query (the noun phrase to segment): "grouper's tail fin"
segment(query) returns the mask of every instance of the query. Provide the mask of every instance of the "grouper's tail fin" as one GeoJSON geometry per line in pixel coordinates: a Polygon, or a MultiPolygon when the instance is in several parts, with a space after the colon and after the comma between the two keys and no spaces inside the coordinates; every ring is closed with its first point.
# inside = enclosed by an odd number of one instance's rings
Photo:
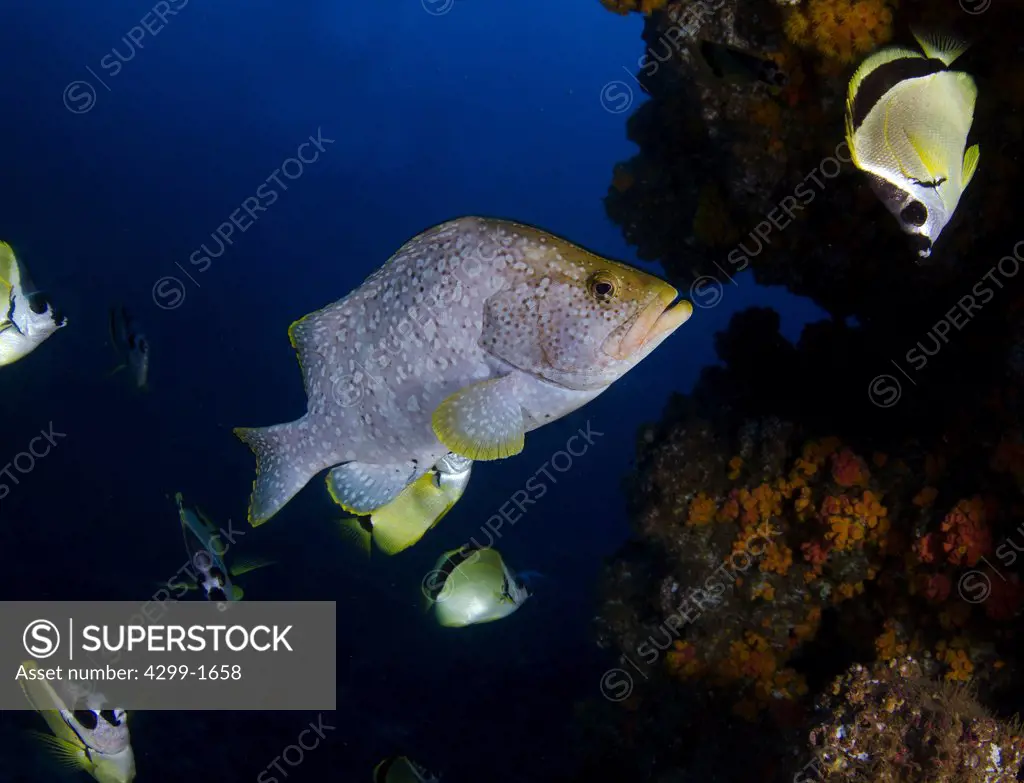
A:
{"type": "Polygon", "coordinates": [[[301,419],[294,422],[258,428],[234,428],[233,433],[250,447],[256,458],[256,474],[248,514],[248,522],[254,527],[266,522],[285,506],[324,466],[311,467],[310,450],[309,434],[305,430],[301,419]]]}

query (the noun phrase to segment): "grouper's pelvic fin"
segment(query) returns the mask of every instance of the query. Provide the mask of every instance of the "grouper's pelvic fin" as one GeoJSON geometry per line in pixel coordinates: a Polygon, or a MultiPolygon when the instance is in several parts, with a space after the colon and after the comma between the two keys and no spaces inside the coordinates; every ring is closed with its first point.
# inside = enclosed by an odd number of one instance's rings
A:
{"type": "Polygon", "coordinates": [[[320,454],[316,453],[314,438],[305,425],[304,418],[293,422],[258,428],[234,428],[233,433],[250,447],[256,458],[256,474],[248,514],[248,522],[254,527],[266,522],[285,506],[318,472],[334,463],[322,459],[320,454]]]}

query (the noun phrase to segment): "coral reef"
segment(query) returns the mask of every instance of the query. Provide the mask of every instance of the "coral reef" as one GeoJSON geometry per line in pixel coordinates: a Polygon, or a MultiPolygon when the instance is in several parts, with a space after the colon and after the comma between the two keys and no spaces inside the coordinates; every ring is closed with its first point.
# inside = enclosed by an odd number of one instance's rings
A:
{"type": "Polygon", "coordinates": [[[836,60],[844,64],[849,64],[891,40],[893,16],[892,5],[886,0],[808,0],[806,7],[792,7],[785,20],[784,27],[787,38],[796,45],[814,50],[823,57],[836,60]]]}
{"type": "MultiPolygon", "coordinates": [[[[1024,160],[1014,155],[1024,124],[1024,68],[1015,31],[1024,0],[935,4],[920,0],[672,0],[645,21],[638,79],[650,97],[627,122],[627,134],[641,149],[616,167],[604,204],[642,260],[659,261],[679,287],[714,277],[726,298],[739,272],[814,299],[832,319],[809,325],[795,343],[781,337],[779,315],[763,307],[741,311],[715,340],[721,366],[707,367],[690,396],[673,398],[660,422],[643,429],[627,492],[636,536],[607,567],[596,625],[598,640],[636,680],[628,700],[603,705],[602,749],[592,768],[635,780],[793,780],[793,750],[812,738],[813,781],[1013,781],[1021,763],[1021,742],[1011,717],[1021,704],[1019,624],[1024,592],[1015,567],[1024,546],[1024,318],[1018,271],[1024,252],[1014,213],[1024,160]],[[962,35],[975,44],[955,65],[974,76],[980,89],[972,134],[981,144],[983,163],[927,265],[919,265],[897,225],[841,151],[846,84],[858,61],[885,42],[913,46],[910,25],[962,35]],[[783,86],[715,78],[701,62],[699,41],[714,41],[770,58],[790,77],[783,86]],[[964,320],[960,310],[967,294],[985,303],[964,320]]],[[[713,307],[693,288],[689,296],[698,307],[713,307]]]]}
{"type": "Polygon", "coordinates": [[[738,273],[749,268],[760,283],[784,285],[811,298],[836,317],[855,316],[865,328],[864,343],[875,347],[889,345],[894,336],[911,346],[1020,239],[1012,234],[1015,184],[1022,178],[1022,158],[1012,155],[1024,125],[1024,62],[1018,58],[1014,23],[1024,11],[1024,1],[937,3],[915,0],[808,0],[783,7],[755,0],[670,0],[663,12],[648,17],[643,34],[646,51],[637,64],[637,78],[650,96],[627,121],[627,135],[641,150],[626,164],[633,177],[629,188],[622,188],[618,173],[605,198],[607,212],[643,260],[659,261],[683,289],[702,276],[713,276],[725,285],[738,273]],[[980,93],[973,128],[982,149],[982,166],[938,244],[932,266],[919,271],[907,240],[843,150],[843,115],[849,76],[867,52],[885,43],[914,46],[910,26],[948,31],[974,42],[972,48],[955,64],[978,80],[980,93]],[[789,79],[783,87],[715,78],[701,61],[697,43],[710,40],[774,59],[789,79]],[[984,7],[984,13],[965,13],[964,5],[984,7]]]}
{"type": "Polygon", "coordinates": [[[1024,739],[1019,723],[993,719],[966,688],[929,678],[925,665],[908,656],[869,668],[857,663],[834,682],[819,706],[825,717],[809,732],[811,757],[791,779],[827,783],[900,783],[918,781],[933,783],[1010,783],[1016,780],[1024,759],[1024,739]]]}
{"type": "MultiPolygon", "coordinates": [[[[1011,624],[1024,604],[1024,592],[1010,567],[1024,547],[1024,528],[1013,530],[1020,512],[1021,439],[1006,424],[1015,418],[1002,399],[993,399],[926,444],[911,431],[889,435],[883,448],[871,446],[864,429],[840,416],[842,398],[832,397],[819,415],[801,399],[786,410],[803,415],[800,424],[768,413],[785,408],[775,395],[761,396],[760,415],[751,418],[745,396],[765,389],[754,380],[762,371],[744,364],[752,356],[801,380],[801,352],[777,334],[777,315],[758,310],[739,313],[717,342],[725,367],[707,369],[691,397],[675,396],[661,421],[644,429],[638,440],[637,468],[627,487],[637,537],[609,567],[597,625],[599,642],[646,679],[633,697],[654,715],[679,704],[715,717],[706,722],[747,744],[744,723],[759,737],[750,751],[766,769],[779,770],[780,752],[804,728],[814,695],[855,661],[865,665],[911,655],[940,681],[972,685],[991,705],[1012,706],[1021,660],[1011,624]],[[819,434],[829,419],[840,434],[819,434]]],[[[676,743],[672,754],[659,751],[668,769],[727,765],[702,724],[691,728],[692,747],[676,743]]],[[[634,737],[651,740],[650,731],[637,727],[634,737]]]]}

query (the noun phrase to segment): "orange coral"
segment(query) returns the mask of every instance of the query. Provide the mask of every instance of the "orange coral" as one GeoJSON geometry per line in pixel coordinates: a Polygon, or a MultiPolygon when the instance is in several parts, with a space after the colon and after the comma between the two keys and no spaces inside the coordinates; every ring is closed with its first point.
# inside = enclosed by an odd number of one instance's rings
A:
{"type": "Polygon", "coordinates": [[[955,565],[973,566],[984,556],[990,552],[992,544],[990,531],[986,522],[986,506],[980,497],[976,496],[969,500],[961,500],[954,509],[947,514],[942,523],[942,531],[947,534],[942,547],[947,553],[949,562],[955,565]]]}
{"type": "Polygon", "coordinates": [[[785,23],[785,32],[789,40],[800,46],[813,49],[823,56],[841,63],[851,63],[859,56],[867,53],[890,40],[892,36],[892,11],[888,0],[809,0],[806,9],[796,8],[790,11],[785,23]]]}
{"type": "Polygon", "coordinates": [[[763,636],[747,631],[744,641],[735,641],[731,643],[729,656],[723,663],[719,670],[720,675],[727,680],[736,680],[746,678],[757,680],[771,678],[776,669],[776,658],[768,642],[763,636]]]}
{"type": "Polygon", "coordinates": [[[768,484],[764,483],[758,486],[752,491],[741,489],[739,495],[739,503],[743,510],[741,516],[744,524],[751,525],[761,521],[767,522],[774,516],[782,515],[782,496],[780,492],[774,489],[768,484]]]}
{"type": "Polygon", "coordinates": [[[835,548],[840,550],[863,546],[864,540],[875,541],[882,545],[888,528],[887,509],[879,503],[877,498],[870,490],[865,490],[861,499],[856,501],[845,495],[827,497],[822,504],[820,516],[831,528],[825,535],[826,539],[834,544],[835,548]]]}
{"type": "Polygon", "coordinates": [[[805,679],[794,670],[787,668],[778,672],[769,680],[762,680],[755,684],[755,690],[760,701],[765,702],[771,699],[793,699],[805,695],[808,689],[805,679]]]}
{"type": "Polygon", "coordinates": [[[854,597],[856,595],[863,594],[864,590],[863,582],[855,583],[843,583],[838,586],[833,594],[832,601],[837,604],[854,597]]]}
{"type": "Polygon", "coordinates": [[[787,546],[773,542],[766,549],[764,557],[760,565],[761,572],[773,572],[784,576],[788,571],[792,563],[792,551],[787,546]]]}
{"type": "Polygon", "coordinates": [[[743,463],[742,457],[734,456],[729,462],[729,467],[728,480],[734,480],[739,477],[743,463]]]}
{"type": "Polygon", "coordinates": [[[922,562],[927,563],[935,562],[939,549],[938,537],[933,533],[929,533],[920,538],[914,545],[913,550],[922,562]]]}
{"type": "Polygon", "coordinates": [[[845,448],[832,457],[832,474],[834,481],[842,487],[847,488],[855,486],[864,486],[870,478],[870,474],[864,461],[845,448]]]}
{"type": "Polygon", "coordinates": [[[907,645],[899,640],[897,623],[891,619],[886,621],[884,633],[876,639],[875,646],[880,660],[887,660],[905,655],[907,651],[907,645]]]}
{"type": "Polygon", "coordinates": [[[716,516],[717,522],[733,522],[738,518],[740,511],[738,497],[738,493],[735,489],[730,495],[723,505],[716,516]]]}
{"type": "Polygon", "coordinates": [[[821,616],[821,609],[818,605],[810,608],[808,615],[804,622],[795,626],[792,630],[796,642],[801,642],[814,637],[820,624],[821,616]]]}
{"type": "Polygon", "coordinates": [[[686,524],[692,526],[700,526],[708,524],[714,519],[717,508],[715,502],[704,493],[700,492],[694,497],[690,504],[686,524]]]}
{"type": "Polygon", "coordinates": [[[947,646],[945,642],[939,641],[936,658],[947,664],[951,668],[945,675],[945,679],[949,681],[958,681],[965,682],[970,680],[974,670],[974,665],[967,652],[965,639],[959,638],[947,646]]]}
{"type": "Polygon", "coordinates": [[[804,555],[804,559],[812,565],[820,572],[820,566],[827,561],[831,545],[816,541],[801,544],[801,549],[804,555]]]}
{"type": "Polygon", "coordinates": [[[811,489],[805,486],[800,488],[800,494],[794,502],[794,507],[797,513],[799,521],[804,521],[814,513],[811,495],[811,489]]]}
{"type": "Polygon", "coordinates": [[[803,459],[808,462],[817,466],[824,464],[825,460],[838,449],[841,443],[840,439],[834,436],[830,436],[817,441],[811,441],[805,444],[803,451],[803,459]]]}
{"type": "Polygon", "coordinates": [[[666,658],[667,666],[671,672],[683,678],[695,676],[700,673],[702,666],[697,656],[696,648],[692,643],[676,640],[673,645],[673,649],[667,653],[666,658]]]}

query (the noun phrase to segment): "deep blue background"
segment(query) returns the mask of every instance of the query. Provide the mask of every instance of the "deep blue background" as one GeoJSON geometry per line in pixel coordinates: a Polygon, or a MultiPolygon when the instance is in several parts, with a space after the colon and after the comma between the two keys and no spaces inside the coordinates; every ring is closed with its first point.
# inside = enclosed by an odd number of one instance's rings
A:
{"type": "MultiPolygon", "coordinates": [[[[126,35],[154,5],[152,3],[7,2],[0,37],[7,73],[0,85],[2,176],[0,230],[71,322],[27,359],[3,370],[2,463],[50,423],[68,437],[0,502],[6,599],[145,599],[183,564],[182,541],[171,497],[178,490],[217,520],[244,520],[255,462],[229,429],[293,420],[305,410],[300,374],[285,333],[290,322],[352,290],[412,234],[464,213],[502,216],[538,225],[608,256],[636,262],[601,205],[615,163],[632,155],[623,115],[604,111],[598,94],[640,56],[642,18],[613,16],[595,0],[456,0],[449,13],[431,16],[418,1],[370,2],[191,0],[113,76],[99,64],[114,48],[127,57],[126,35]],[[334,142],[204,274],[188,266],[189,255],[318,128],[334,142]],[[136,392],[123,374],[106,377],[117,361],[106,335],[107,308],[126,303],[153,345],[149,394],[136,392]],[[153,283],[167,274],[183,279],[187,298],[177,310],[162,310],[152,300],[153,283]],[[92,110],[75,115],[64,106],[62,93],[73,80],[89,80],[97,90],[92,110]]],[[[402,751],[453,781],[555,780],[562,772],[574,702],[598,696],[598,677],[607,663],[589,638],[598,570],[629,534],[620,482],[632,459],[637,427],[657,417],[670,391],[689,391],[702,367],[715,360],[711,339],[735,311],[756,303],[777,306],[789,337],[819,311],[807,303],[741,279],[714,309],[702,310],[634,372],[585,409],[529,436],[525,452],[511,460],[476,465],[471,486],[455,510],[416,547],[395,558],[360,559],[337,535],[337,513],[318,478],[275,519],[248,534],[239,548],[277,560],[277,566],[241,578],[249,599],[325,599],[338,601],[338,710],[325,719],[337,728],[289,780],[367,780],[376,761],[402,751]],[[419,581],[440,553],[464,542],[588,419],[603,436],[497,544],[512,568],[538,570],[550,577],[517,615],[499,623],[462,630],[439,629],[419,608],[419,581]]],[[[251,781],[314,715],[147,714],[132,718],[140,781],[201,777],[251,781]]],[[[17,732],[9,738],[0,780],[40,780],[37,759],[17,732]]],[[[43,725],[29,713],[2,716],[11,733],[43,725]]]]}

